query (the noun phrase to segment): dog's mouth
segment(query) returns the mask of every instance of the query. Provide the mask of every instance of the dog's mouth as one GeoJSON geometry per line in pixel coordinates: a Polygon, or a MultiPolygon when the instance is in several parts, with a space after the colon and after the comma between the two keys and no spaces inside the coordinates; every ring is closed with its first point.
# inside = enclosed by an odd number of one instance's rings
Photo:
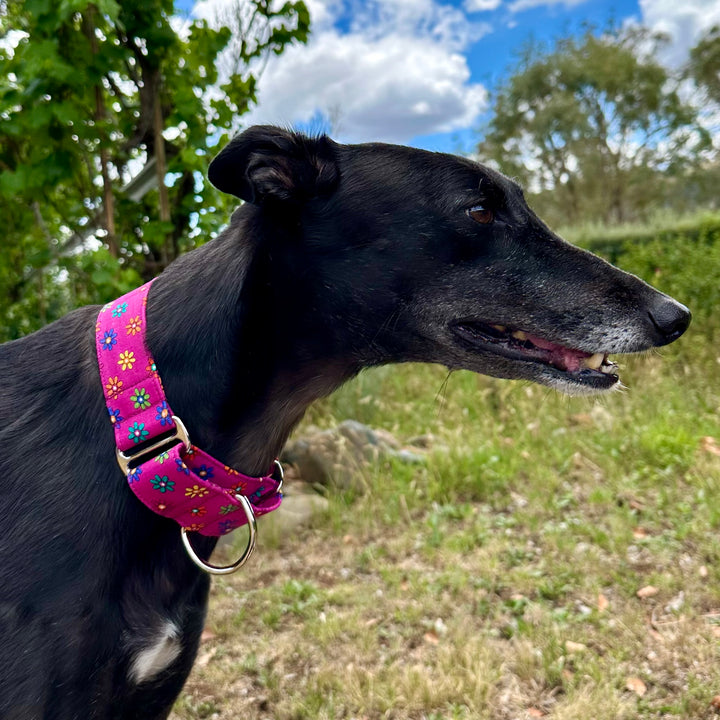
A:
{"type": "Polygon", "coordinates": [[[535,363],[573,383],[588,386],[599,390],[612,388],[619,381],[617,365],[608,359],[608,354],[601,352],[589,352],[564,346],[522,330],[512,328],[497,324],[489,324],[473,320],[454,323],[451,327],[456,336],[460,338],[464,344],[494,352],[509,359],[535,363]]]}

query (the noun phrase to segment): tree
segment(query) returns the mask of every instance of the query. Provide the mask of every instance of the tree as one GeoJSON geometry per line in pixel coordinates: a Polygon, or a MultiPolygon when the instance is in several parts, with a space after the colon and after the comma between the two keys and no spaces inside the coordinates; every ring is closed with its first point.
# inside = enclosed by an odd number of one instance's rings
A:
{"type": "Polygon", "coordinates": [[[714,26],[703,35],[695,47],[691,49],[688,65],[688,74],[701,88],[705,89],[710,100],[720,105],[720,26],[714,26]]]}
{"type": "Polygon", "coordinates": [[[174,15],[174,0],[65,0],[12,0],[0,6],[0,36],[7,40],[0,48],[0,221],[4,230],[0,263],[0,340],[19,336],[83,303],[105,301],[158,273],[179,254],[210,238],[217,229],[216,209],[225,209],[226,200],[202,179],[210,157],[238,126],[237,119],[255,100],[257,64],[269,53],[281,53],[289,43],[307,40],[310,16],[302,0],[289,1],[278,7],[269,0],[237,0],[234,16],[246,18],[239,38],[226,27],[214,30],[203,20],[184,21],[174,15]],[[222,59],[232,52],[232,63],[222,59]],[[218,65],[230,68],[218,74],[218,65]]]}
{"type": "Polygon", "coordinates": [[[658,184],[664,176],[680,173],[695,162],[701,149],[709,145],[708,133],[698,124],[695,109],[681,99],[675,82],[653,56],[652,50],[661,40],[642,28],[608,32],[598,35],[589,30],[582,36],[560,39],[551,52],[529,46],[509,79],[494,92],[494,112],[479,150],[481,157],[493,159],[507,172],[518,177],[535,194],[543,210],[556,222],[573,223],[587,219],[612,223],[637,218],[658,198],[658,184]]]}
{"type": "Polygon", "coordinates": [[[714,140],[713,152],[706,153],[703,163],[684,185],[685,192],[691,191],[698,200],[698,204],[717,209],[720,205],[717,190],[720,178],[720,26],[713,26],[700,39],[695,47],[691,49],[685,72],[686,76],[695,84],[697,91],[697,102],[701,120],[714,140]]]}

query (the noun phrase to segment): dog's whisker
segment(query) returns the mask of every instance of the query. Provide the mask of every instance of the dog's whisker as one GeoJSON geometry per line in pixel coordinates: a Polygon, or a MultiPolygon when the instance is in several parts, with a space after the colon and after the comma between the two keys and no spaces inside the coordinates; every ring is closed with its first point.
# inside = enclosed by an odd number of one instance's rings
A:
{"type": "Polygon", "coordinates": [[[449,370],[443,380],[436,394],[435,399],[437,408],[436,417],[440,417],[446,406],[447,400],[447,390],[449,379],[454,370],[449,370]]]}

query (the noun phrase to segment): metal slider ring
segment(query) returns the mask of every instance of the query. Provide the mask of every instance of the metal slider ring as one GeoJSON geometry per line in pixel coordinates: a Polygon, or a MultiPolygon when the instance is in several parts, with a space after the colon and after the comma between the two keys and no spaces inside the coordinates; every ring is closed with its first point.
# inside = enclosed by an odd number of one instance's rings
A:
{"type": "Polygon", "coordinates": [[[124,474],[127,475],[131,472],[131,467],[137,467],[158,454],[162,449],[168,449],[172,446],[178,443],[182,443],[186,451],[190,451],[192,447],[188,432],[184,424],[179,417],[171,415],[174,424],[171,433],[147,446],[130,454],[122,451],[117,447],[116,454],[117,461],[124,474]]]}
{"type": "Polygon", "coordinates": [[[198,556],[191,544],[186,528],[181,528],[181,536],[183,544],[188,555],[194,564],[202,570],[207,573],[215,575],[228,575],[233,573],[242,567],[250,557],[255,549],[257,532],[257,524],[254,512],[251,504],[245,496],[239,494],[234,497],[239,501],[247,519],[247,524],[249,532],[248,543],[243,553],[235,563],[225,566],[216,566],[204,560],[198,556]]]}

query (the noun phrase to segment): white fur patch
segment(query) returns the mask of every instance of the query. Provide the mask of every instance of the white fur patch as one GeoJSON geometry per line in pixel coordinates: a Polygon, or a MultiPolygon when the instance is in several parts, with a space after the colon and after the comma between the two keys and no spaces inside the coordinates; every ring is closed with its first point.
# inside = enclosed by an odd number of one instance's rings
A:
{"type": "Polygon", "coordinates": [[[129,677],[132,682],[138,684],[148,681],[164,670],[177,658],[181,650],[180,633],[178,627],[169,620],[162,628],[154,640],[136,654],[130,666],[129,677]]]}

